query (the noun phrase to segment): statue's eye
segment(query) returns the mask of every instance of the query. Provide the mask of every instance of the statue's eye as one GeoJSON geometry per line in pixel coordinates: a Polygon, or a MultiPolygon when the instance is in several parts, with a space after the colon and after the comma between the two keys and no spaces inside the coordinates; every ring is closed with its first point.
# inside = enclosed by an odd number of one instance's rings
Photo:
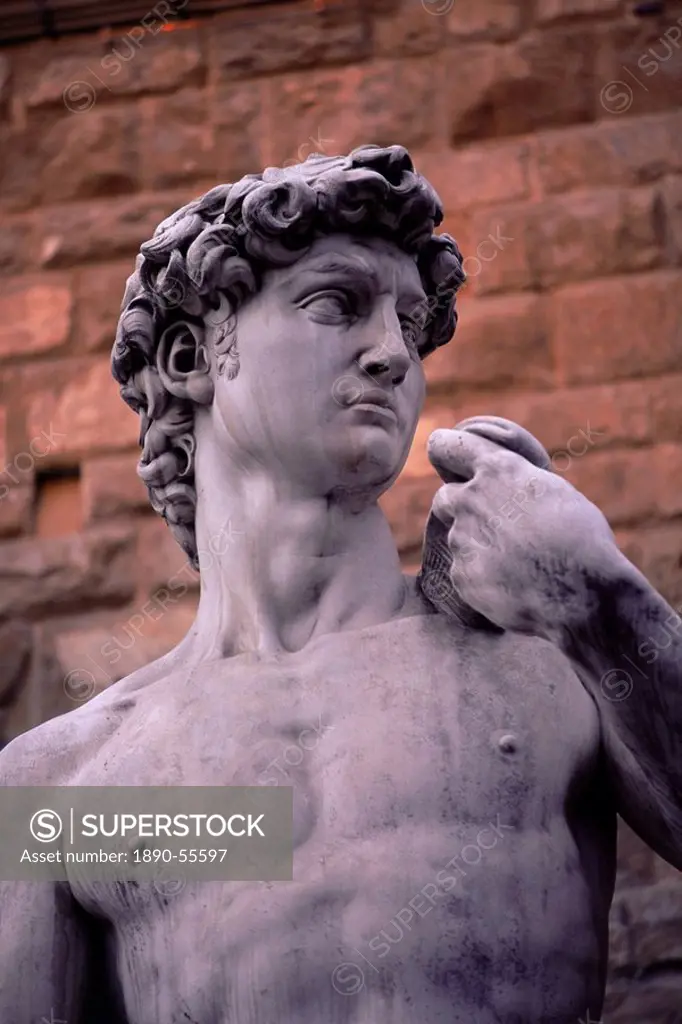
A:
{"type": "Polygon", "coordinates": [[[404,316],[399,318],[403,338],[407,347],[418,353],[418,350],[422,335],[422,331],[417,323],[409,317],[404,316]]]}
{"type": "Polygon", "coordinates": [[[303,308],[318,317],[338,320],[352,316],[355,311],[353,300],[350,294],[341,290],[332,289],[316,293],[308,297],[299,304],[303,308]]]}

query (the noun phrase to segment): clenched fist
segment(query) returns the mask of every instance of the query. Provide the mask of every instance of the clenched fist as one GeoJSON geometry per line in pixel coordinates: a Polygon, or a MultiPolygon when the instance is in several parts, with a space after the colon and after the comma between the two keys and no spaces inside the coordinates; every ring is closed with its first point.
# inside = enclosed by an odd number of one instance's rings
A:
{"type": "Polygon", "coordinates": [[[482,416],[464,420],[453,429],[438,429],[430,435],[427,454],[445,484],[436,492],[426,530],[420,585],[433,603],[470,621],[480,616],[497,627],[554,639],[565,629],[581,623],[595,601],[593,582],[622,557],[604,515],[569,483],[549,470],[549,457],[539,442],[520,426],[499,418],[482,416]]]}

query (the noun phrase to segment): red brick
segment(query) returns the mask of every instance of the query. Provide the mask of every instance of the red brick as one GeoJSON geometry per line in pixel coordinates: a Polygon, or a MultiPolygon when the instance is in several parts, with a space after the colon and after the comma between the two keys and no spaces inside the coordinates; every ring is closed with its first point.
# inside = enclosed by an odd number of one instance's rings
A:
{"type": "Polygon", "coordinates": [[[682,375],[678,374],[665,377],[659,380],[642,382],[639,386],[647,395],[649,401],[653,435],[660,441],[677,441],[682,435],[682,402],[680,398],[682,391],[682,375]]]}
{"type": "Polygon", "coordinates": [[[679,486],[679,480],[682,473],[682,445],[662,444],[655,447],[628,451],[589,452],[582,457],[556,463],[555,468],[560,469],[565,465],[565,477],[602,510],[612,524],[625,524],[657,518],[669,518],[682,513],[682,492],[679,486]]]}
{"type": "Polygon", "coordinates": [[[85,460],[82,466],[82,489],[84,512],[86,522],[149,508],[149,498],[147,489],[136,472],[140,453],[136,451],[122,455],[107,456],[97,459],[85,460]]]}
{"type": "Polygon", "coordinates": [[[434,53],[442,46],[444,37],[442,18],[431,10],[428,2],[416,4],[411,0],[403,0],[396,11],[377,17],[373,25],[374,51],[378,56],[396,57],[405,56],[417,56],[434,53]]]}
{"type": "Polygon", "coordinates": [[[398,143],[416,149],[442,143],[445,136],[441,107],[444,102],[445,77],[450,70],[427,57],[398,60],[378,60],[368,64],[350,66],[343,70],[325,70],[272,78],[268,81],[269,113],[270,163],[279,164],[283,161],[299,159],[315,149],[330,154],[347,152],[354,147],[365,144],[389,145],[398,143]],[[317,139],[325,140],[322,145],[314,145],[317,139]]]}
{"type": "Polygon", "coordinates": [[[54,432],[55,441],[51,459],[56,460],[63,456],[73,457],[103,451],[129,448],[137,443],[139,431],[139,419],[121,400],[118,386],[111,376],[109,361],[104,359],[83,367],[59,389],[38,392],[30,396],[27,420],[28,436],[38,436],[42,430],[54,432]]]}
{"type": "Polygon", "coordinates": [[[153,97],[140,101],[140,131],[139,140],[143,187],[150,190],[173,187],[198,177],[217,176],[219,172],[213,147],[213,133],[209,120],[209,95],[201,90],[187,89],[169,97],[153,97]]]}
{"type": "Polygon", "coordinates": [[[569,19],[576,16],[585,15],[589,16],[619,13],[622,9],[624,0],[538,0],[535,16],[539,23],[551,23],[563,19],[569,19]]]}
{"type": "Polygon", "coordinates": [[[136,166],[137,162],[135,137],[136,119],[132,110],[116,110],[111,108],[91,111],[86,115],[73,114],[62,108],[58,116],[52,111],[32,113],[20,119],[9,129],[0,125],[0,146],[6,155],[0,155],[0,203],[9,212],[30,212],[39,204],[89,198],[129,191],[137,186],[136,166]]]}
{"type": "Polygon", "coordinates": [[[598,46],[596,66],[598,86],[595,91],[595,116],[600,117],[618,117],[627,112],[637,115],[678,108],[682,89],[682,49],[665,37],[665,32],[680,26],[673,21],[664,25],[657,19],[641,19],[627,25],[604,27],[598,34],[598,46]]]}
{"type": "Polygon", "coordinates": [[[82,113],[73,113],[63,106],[57,111],[31,112],[15,124],[9,132],[0,132],[0,140],[8,155],[0,169],[0,190],[3,206],[10,211],[31,210],[37,205],[125,193],[135,190],[139,186],[138,164],[137,114],[133,108],[102,106],[82,113]]]}
{"type": "Polygon", "coordinates": [[[72,306],[72,293],[69,278],[59,275],[41,277],[19,278],[6,283],[0,296],[0,359],[37,354],[57,349],[67,342],[71,328],[72,306]]]}
{"type": "MultiPolygon", "coordinates": [[[[456,40],[475,39],[505,40],[517,35],[523,24],[525,12],[522,0],[478,0],[478,3],[455,3],[449,5],[451,9],[447,15],[447,31],[456,40]]],[[[431,6],[436,9],[447,6],[440,0],[432,0],[431,6]]]]}
{"type": "Polygon", "coordinates": [[[8,537],[31,532],[33,519],[34,490],[32,484],[22,482],[15,484],[5,476],[0,476],[0,537],[8,537]]]}
{"type": "Polygon", "coordinates": [[[60,629],[54,632],[53,642],[62,677],[66,681],[63,688],[66,699],[63,711],[71,710],[78,704],[100,692],[109,685],[160,658],[180,642],[191,627],[195,614],[195,600],[188,599],[175,604],[150,601],[137,602],[114,615],[98,616],[98,621],[92,624],[86,620],[80,628],[60,629]]]}
{"type": "Polygon", "coordinates": [[[425,176],[437,190],[447,215],[459,211],[468,211],[475,207],[526,199],[530,193],[528,174],[529,146],[527,142],[504,142],[476,145],[455,150],[446,149],[412,154],[417,170],[425,176]]]}
{"type": "Polygon", "coordinates": [[[5,406],[0,406],[0,468],[4,467],[7,457],[8,448],[7,439],[7,410],[5,406]]]}
{"type": "Polygon", "coordinates": [[[671,522],[632,529],[623,529],[616,531],[616,536],[622,551],[644,574],[654,586],[665,596],[668,601],[677,606],[682,602],[682,524],[678,522],[671,522]]]}
{"type": "Polygon", "coordinates": [[[415,576],[419,573],[421,566],[421,544],[418,547],[400,552],[400,557],[401,571],[410,576],[415,576]]]}
{"type": "MultiPolygon", "coordinates": [[[[650,400],[645,386],[638,382],[625,382],[618,384],[584,388],[556,390],[547,394],[521,394],[511,395],[505,406],[506,411],[500,414],[518,422],[540,440],[550,453],[565,451],[569,445],[574,452],[582,449],[589,439],[589,450],[597,451],[615,444],[641,443],[655,440],[650,413],[650,400]]],[[[560,458],[557,463],[565,461],[560,458]]]]}
{"type": "Polygon", "coordinates": [[[618,185],[636,185],[651,182],[668,172],[682,172],[682,114],[675,112],[643,117],[627,117],[609,122],[551,131],[538,135],[535,141],[535,158],[542,187],[550,193],[589,186],[618,185]]]}
{"type": "Polygon", "coordinates": [[[8,111],[11,93],[11,69],[9,59],[4,55],[0,55],[0,119],[6,118],[8,111]]]}
{"type": "Polygon", "coordinates": [[[682,175],[677,176],[666,178],[661,186],[661,194],[664,212],[663,216],[667,233],[667,249],[668,261],[672,264],[682,264],[682,175]]]}
{"type": "Polygon", "coordinates": [[[56,121],[52,116],[48,127],[42,128],[39,150],[41,158],[37,181],[38,196],[42,203],[57,203],[70,200],[129,193],[139,188],[137,121],[136,112],[132,109],[101,108],[78,114],[65,111],[63,116],[56,121]]]}
{"type": "Polygon", "coordinates": [[[449,399],[443,396],[430,397],[420,418],[407,462],[400,477],[430,477],[435,474],[426,452],[428,438],[433,431],[440,428],[453,429],[458,422],[475,415],[493,415],[500,416],[526,427],[547,447],[562,448],[580,428],[592,425],[586,422],[584,410],[579,409],[577,420],[571,417],[575,410],[569,408],[565,415],[560,414],[560,406],[554,394],[518,393],[508,390],[497,392],[480,392],[475,395],[453,389],[455,394],[449,399]],[[557,427],[551,419],[552,403],[554,407],[555,419],[561,424],[557,427]]]}
{"type": "Polygon", "coordinates": [[[464,268],[468,279],[465,287],[477,295],[491,295],[496,293],[520,291],[537,287],[537,273],[532,264],[533,254],[533,242],[532,227],[536,215],[534,206],[527,204],[509,204],[473,212],[468,219],[468,243],[464,250],[464,268]]]}
{"type": "Polygon", "coordinates": [[[524,384],[531,386],[547,386],[553,377],[545,317],[545,308],[542,300],[534,296],[517,295],[467,303],[462,310],[457,330],[451,342],[430,356],[425,363],[427,380],[431,388],[440,388],[450,384],[491,386],[495,385],[524,384]]]}
{"type": "Polygon", "coordinates": [[[650,442],[655,439],[651,418],[650,399],[646,385],[639,382],[625,382],[592,387],[556,390],[548,394],[512,396],[518,408],[518,422],[536,436],[551,453],[565,451],[569,445],[574,452],[582,449],[589,439],[589,450],[597,451],[610,445],[650,442]]]}
{"type": "Polygon", "coordinates": [[[15,621],[3,624],[0,628],[0,663],[4,667],[0,681],[0,742],[5,739],[3,726],[7,707],[13,703],[22,687],[30,666],[32,642],[32,632],[27,623],[15,621]]]}
{"type": "Polygon", "coordinates": [[[3,542],[0,546],[0,558],[5,576],[0,595],[0,616],[47,615],[88,608],[99,602],[103,604],[131,600],[133,588],[133,560],[132,535],[129,528],[111,526],[82,534],[38,540],[31,538],[3,542]]]}
{"type": "Polygon", "coordinates": [[[113,93],[170,92],[180,89],[204,84],[207,70],[204,34],[202,29],[168,17],[167,22],[173,22],[174,33],[163,32],[161,21],[153,17],[153,7],[147,16],[147,22],[142,22],[148,31],[134,57],[130,57],[131,49],[125,39],[125,33],[107,47],[108,53],[96,69],[98,76],[113,93]]]}
{"type": "MultiPolygon", "coordinates": [[[[435,399],[428,402],[425,409],[420,418],[410,452],[409,456],[399,478],[401,485],[410,478],[432,478],[437,485],[438,478],[428,459],[426,451],[429,435],[436,429],[453,427],[456,417],[452,410],[452,406],[444,399],[435,399]]],[[[382,504],[388,499],[383,497],[382,504]]]]}
{"type": "Polygon", "coordinates": [[[593,104],[593,65],[591,39],[585,35],[556,30],[549,33],[531,33],[515,43],[498,45],[481,43],[459,46],[447,68],[451,136],[454,142],[530,132],[542,127],[589,120],[593,104]],[[563,87],[570,80],[570,88],[563,87]]]}
{"type": "Polygon", "coordinates": [[[102,351],[110,352],[114,341],[116,329],[126,282],[135,267],[130,259],[117,263],[89,266],[76,269],[74,280],[74,350],[80,350],[89,352],[102,351]]]}
{"type": "Polygon", "coordinates": [[[644,969],[661,965],[667,966],[671,961],[677,961],[682,955],[682,889],[678,870],[676,878],[641,889],[637,892],[627,894],[631,902],[629,919],[636,923],[634,929],[634,953],[637,966],[644,969]]]}
{"type": "MultiPolygon", "coordinates": [[[[237,82],[216,83],[210,90],[209,111],[213,126],[214,142],[214,159],[217,179],[222,182],[237,180],[246,174],[260,171],[270,157],[265,157],[262,147],[267,146],[266,129],[263,122],[265,117],[263,97],[265,87],[263,82],[237,82]]],[[[303,157],[314,150],[312,145],[303,153],[303,157]]]]}
{"type": "Polygon", "coordinates": [[[30,108],[64,107],[81,118],[95,106],[122,95],[146,92],[167,92],[186,86],[203,84],[206,74],[206,62],[200,33],[192,26],[181,26],[176,22],[178,31],[172,34],[159,32],[159,25],[154,25],[137,47],[126,36],[125,30],[111,34],[110,41],[90,36],[83,41],[68,37],[46,51],[51,55],[29,74],[24,73],[26,102],[30,108]]]}
{"type": "Polygon", "coordinates": [[[529,229],[532,233],[532,258],[536,281],[543,289],[567,282],[609,275],[627,271],[651,269],[665,262],[665,241],[661,227],[661,206],[658,194],[654,186],[630,190],[601,189],[574,193],[543,202],[534,207],[529,218],[529,229]]]}
{"type": "Polygon", "coordinates": [[[31,632],[31,659],[18,692],[7,710],[5,732],[11,738],[70,708],[65,708],[59,701],[64,698],[62,686],[63,681],[51,647],[44,643],[45,629],[42,624],[34,623],[31,632]]]}
{"type": "MultiPolygon", "coordinates": [[[[426,443],[431,432],[440,427],[450,428],[463,419],[476,415],[499,415],[528,429],[552,454],[566,451],[569,446],[574,453],[584,449],[596,452],[618,445],[643,444],[665,439],[658,437],[653,425],[652,411],[658,391],[648,383],[624,382],[619,384],[555,390],[549,392],[481,391],[474,395],[455,386],[451,397],[430,394],[419,424],[409,457],[403,473],[412,476],[429,475],[432,470],[426,454],[426,443]]],[[[556,460],[558,466],[563,466],[567,460],[561,454],[556,460]]]]}
{"type": "Polygon", "coordinates": [[[92,111],[95,105],[110,99],[118,82],[101,63],[106,53],[101,43],[87,56],[58,56],[47,62],[26,93],[26,102],[29,109],[56,108],[81,117],[92,111]]]}
{"type": "MultiPolygon", "coordinates": [[[[52,268],[91,262],[105,262],[125,255],[134,256],[142,242],[150,238],[161,220],[196,197],[196,190],[188,188],[181,192],[156,194],[100,200],[94,209],[92,202],[76,203],[48,208],[41,213],[41,245],[39,260],[41,266],[52,268]]],[[[131,260],[131,272],[135,268],[131,260]]]]}
{"type": "Polygon", "coordinates": [[[654,857],[654,871],[653,875],[654,881],[670,881],[679,882],[679,870],[659,857],[654,857]]]}
{"type": "MultiPolygon", "coordinates": [[[[682,977],[677,973],[666,969],[641,978],[628,972],[622,979],[614,972],[610,980],[604,1006],[604,1019],[619,1024],[639,1024],[644,1021],[651,1022],[664,1022],[670,1019],[670,1010],[675,1011],[682,1003],[682,977]]],[[[618,910],[613,909],[614,917],[618,910]]],[[[655,927],[652,921],[651,928],[655,927]]]]}
{"type": "Polygon", "coordinates": [[[419,477],[401,476],[395,484],[380,500],[380,505],[389,522],[398,550],[402,553],[413,551],[421,545],[425,526],[434,496],[440,484],[438,476],[432,471],[432,477],[419,477]]]}
{"type": "Polygon", "coordinates": [[[159,515],[155,515],[138,523],[138,533],[136,563],[139,584],[138,593],[145,597],[167,586],[169,580],[175,579],[175,589],[180,591],[184,584],[191,593],[199,587],[199,575],[189,564],[188,557],[175,539],[170,529],[159,515]]]}
{"type": "Polygon", "coordinates": [[[36,498],[35,519],[35,534],[40,537],[60,537],[78,532],[83,526],[83,513],[80,480],[72,477],[60,478],[46,478],[39,486],[36,498]]]}
{"type": "MultiPolygon", "coordinates": [[[[625,887],[649,882],[653,880],[655,855],[623,821],[618,820],[618,883],[625,887]]],[[[612,942],[609,955],[612,962],[617,954],[615,947],[616,943],[612,942]]]]}
{"type": "Polygon", "coordinates": [[[0,123],[0,202],[4,210],[12,212],[29,211],[38,204],[40,192],[40,181],[43,158],[41,146],[42,135],[46,129],[44,125],[39,125],[28,131],[25,125],[5,124],[0,123]]]}
{"type": "Polygon", "coordinates": [[[554,296],[554,347],[558,378],[564,383],[589,383],[645,375],[654,375],[679,370],[682,350],[678,303],[682,276],[673,272],[660,272],[635,277],[591,282],[563,289],[554,296]]]}
{"type": "Polygon", "coordinates": [[[24,697],[30,675],[35,631],[26,623],[11,620],[0,630],[0,661],[3,665],[3,679],[0,685],[0,745],[16,736],[16,713],[17,707],[24,697]]]}
{"type": "MultiPolygon", "coordinates": [[[[13,64],[17,87],[29,110],[50,107],[65,108],[70,94],[67,90],[74,83],[99,87],[96,75],[100,71],[99,62],[106,51],[102,39],[88,35],[87,37],[69,36],[58,41],[42,40],[20,48],[14,55],[13,64]]],[[[74,110],[88,108],[79,108],[76,103],[74,110]]],[[[89,87],[85,92],[92,94],[89,87]]]]}
{"type": "MultiPolygon", "coordinates": [[[[0,271],[4,275],[14,275],[22,273],[34,267],[36,260],[36,240],[39,234],[35,225],[29,218],[13,218],[2,214],[2,231],[0,231],[0,271]]],[[[0,202],[2,202],[2,190],[0,190],[0,202]]]]}
{"type": "MultiPolygon", "coordinates": [[[[627,930],[627,941],[621,943],[621,955],[613,962],[615,968],[631,975],[638,971],[643,975],[658,966],[677,961],[682,953],[682,886],[677,872],[677,879],[650,885],[644,885],[619,893],[615,903],[616,916],[627,930]]],[[[657,1014],[639,1019],[652,1021],[664,1019],[657,1014]]]]}
{"type": "Polygon", "coordinates": [[[209,59],[212,68],[221,79],[241,79],[251,76],[322,65],[358,61],[369,54],[370,40],[366,15],[358,4],[347,4],[325,11],[316,11],[307,6],[291,9],[272,8],[266,12],[240,13],[227,13],[212,20],[209,35],[209,59]]]}
{"type": "Polygon", "coordinates": [[[7,489],[11,490],[15,487],[33,486],[37,464],[42,463],[54,446],[55,438],[50,437],[49,431],[40,432],[29,440],[21,430],[21,416],[15,400],[10,408],[10,416],[8,424],[5,458],[0,470],[0,499],[7,489]]]}
{"type": "Polygon", "coordinates": [[[660,515],[670,517],[682,514],[682,491],[679,485],[682,469],[682,447],[678,444],[668,444],[660,444],[656,450],[656,458],[652,468],[658,475],[661,487],[661,493],[657,497],[657,511],[660,515]]]}

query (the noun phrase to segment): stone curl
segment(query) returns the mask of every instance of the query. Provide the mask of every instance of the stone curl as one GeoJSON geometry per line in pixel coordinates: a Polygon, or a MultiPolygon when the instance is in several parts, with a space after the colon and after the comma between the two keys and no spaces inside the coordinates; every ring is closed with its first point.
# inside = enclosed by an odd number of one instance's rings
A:
{"type": "Polygon", "coordinates": [[[194,404],[210,402],[212,393],[205,342],[205,324],[214,326],[214,356],[218,372],[234,378],[240,366],[236,342],[236,317],[240,302],[257,291],[265,270],[289,266],[304,255],[318,236],[341,232],[390,239],[415,258],[428,300],[412,316],[421,331],[421,358],[451,339],[456,325],[455,294],[464,282],[461,253],[450,235],[432,233],[444,218],[441,203],[432,186],[415,170],[406,148],[364,146],[341,158],[312,154],[304,163],[247,175],[234,184],[220,185],[173,213],[158,226],[152,238],[141,245],[134,272],[127,282],[112,355],[112,369],[125,401],[140,415],[141,459],[137,470],[147,486],[153,508],[162,515],[195,568],[199,566],[195,532],[194,439],[194,404]],[[175,353],[172,366],[167,358],[172,343],[175,353]]]}

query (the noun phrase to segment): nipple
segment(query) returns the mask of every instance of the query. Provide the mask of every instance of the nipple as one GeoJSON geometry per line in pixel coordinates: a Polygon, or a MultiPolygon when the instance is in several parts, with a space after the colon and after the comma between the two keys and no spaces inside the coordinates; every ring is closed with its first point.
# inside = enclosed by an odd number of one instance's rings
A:
{"type": "Polygon", "coordinates": [[[517,752],[518,746],[518,742],[517,738],[513,733],[507,732],[500,735],[497,741],[498,749],[504,754],[513,754],[517,752]]]}

